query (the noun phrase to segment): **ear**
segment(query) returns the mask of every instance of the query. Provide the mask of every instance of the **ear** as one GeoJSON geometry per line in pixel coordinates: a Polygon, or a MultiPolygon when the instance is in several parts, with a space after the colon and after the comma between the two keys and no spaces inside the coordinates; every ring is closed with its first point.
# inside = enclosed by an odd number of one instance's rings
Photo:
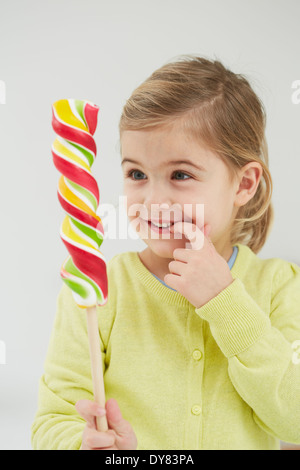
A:
{"type": "Polygon", "coordinates": [[[239,176],[239,184],[235,199],[234,205],[237,207],[240,207],[246,204],[255,194],[262,175],[263,171],[261,164],[253,161],[254,162],[250,162],[240,169],[239,176]]]}

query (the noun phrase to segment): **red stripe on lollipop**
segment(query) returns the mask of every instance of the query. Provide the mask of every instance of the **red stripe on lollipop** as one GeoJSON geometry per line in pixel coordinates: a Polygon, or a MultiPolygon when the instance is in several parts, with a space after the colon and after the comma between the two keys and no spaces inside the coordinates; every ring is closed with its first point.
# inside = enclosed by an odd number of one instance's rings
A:
{"type": "Polygon", "coordinates": [[[99,287],[103,294],[103,302],[106,302],[108,293],[108,285],[106,273],[106,262],[100,258],[93,254],[89,252],[75,246],[70,243],[61,237],[68,251],[69,252],[76,267],[95,282],[99,287]]]}
{"type": "Polygon", "coordinates": [[[98,111],[98,107],[92,104],[88,103],[87,103],[84,108],[84,117],[88,127],[90,133],[93,135],[96,129],[97,123],[98,111]]]}
{"type": "Polygon", "coordinates": [[[100,224],[100,220],[98,217],[96,218],[73,205],[64,199],[60,192],[58,190],[58,198],[60,203],[62,207],[67,213],[67,214],[84,223],[94,228],[95,229],[97,229],[99,224],[100,224]]]}
{"type": "Polygon", "coordinates": [[[53,115],[52,124],[53,128],[56,134],[65,139],[69,141],[80,145],[86,148],[92,152],[96,155],[97,151],[95,141],[91,135],[81,130],[67,125],[57,119],[55,115],[54,111],[52,111],[52,117],[53,115]]]}
{"type": "Polygon", "coordinates": [[[57,169],[61,173],[67,178],[88,190],[93,194],[97,201],[97,206],[99,203],[100,197],[98,185],[96,181],[93,176],[83,169],[62,158],[58,155],[52,150],[54,164],[57,169]]]}

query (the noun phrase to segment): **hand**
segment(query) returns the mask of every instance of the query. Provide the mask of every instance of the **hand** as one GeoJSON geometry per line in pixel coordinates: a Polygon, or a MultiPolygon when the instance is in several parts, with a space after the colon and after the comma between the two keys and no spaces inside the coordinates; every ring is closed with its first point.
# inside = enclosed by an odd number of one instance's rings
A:
{"type": "Polygon", "coordinates": [[[137,446],[137,439],[133,430],[129,422],[123,419],[117,402],[115,399],[111,399],[106,402],[106,409],[101,408],[97,403],[89,400],[80,400],[76,403],[75,408],[80,415],[87,423],[83,432],[81,450],[136,450],[137,446]],[[103,432],[98,431],[96,427],[96,416],[102,416],[106,413],[109,431],[103,432]]]}
{"type": "Polygon", "coordinates": [[[179,222],[169,229],[176,233],[183,233],[190,241],[195,239],[195,232],[197,235],[197,241],[190,244],[191,249],[183,248],[178,248],[173,251],[174,260],[169,263],[170,274],[164,275],[164,282],[184,296],[189,302],[197,308],[200,308],[217,295],[234,281],[227,261],[220,255],[219,255],[209,237],[211,226],[205,225],[203,232],[192,223],[184,222],[179,222]]]}

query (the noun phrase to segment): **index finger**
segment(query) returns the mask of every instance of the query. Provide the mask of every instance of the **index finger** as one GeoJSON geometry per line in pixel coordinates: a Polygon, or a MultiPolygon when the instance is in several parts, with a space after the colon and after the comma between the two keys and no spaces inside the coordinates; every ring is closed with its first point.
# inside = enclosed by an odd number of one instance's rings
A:
{"type": "Polygon", "coordinates": [[[101,407],[95,402],[85,399],[83,399],[78,401],[75,405],[75,407],[80,416],[86,421],[88,426],[94,429],[97,429],[96,422],[96,417],[99,416],[103,416],[106,414],[106,410],[101,407]]]}
{"type": "Polygon", "coordinates": [[[176,222],[170,229],[174,233],[179,233],[183,234],[187,238],[188,238],[191,243],[186,244],[185,248],[195,250],[199,250],[203,247],[205,238],[203,231],[199,229],[197,225],[187,222],[176,222]]]}

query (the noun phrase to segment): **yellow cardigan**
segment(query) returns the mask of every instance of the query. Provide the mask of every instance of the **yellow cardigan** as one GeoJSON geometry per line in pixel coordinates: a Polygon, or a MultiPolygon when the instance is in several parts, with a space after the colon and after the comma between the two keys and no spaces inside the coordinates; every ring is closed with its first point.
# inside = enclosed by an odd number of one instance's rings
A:
{"type": "MultiPolygon", "coordinates": [[[[166,287],[148,271],[139,258],[137,252],[127,252],[115,255],[108,263],[109,300],[105,306],[98,307],[99,329],[102,352],[106,399],[114,398],[118,401],[123,417],[131,423],[138,440],[138,450],[248,449],[279,450],[279,440],[300,444],[300,266],[278,258],[262,260],[245,245],[237,244],[239,251],[231,271],[234,279],[233,283],[198,310],[179,293],[166,287]]],[[[67,285],[63,285],[57,301],[57,311],[46,360],[44,373],[40,380],[38,409],[32,427],[32,445],[34,449],[79,449],[85,423],[73,407],[79,399],[93,399],[85,310],[78,308],[67,285]]]]}

